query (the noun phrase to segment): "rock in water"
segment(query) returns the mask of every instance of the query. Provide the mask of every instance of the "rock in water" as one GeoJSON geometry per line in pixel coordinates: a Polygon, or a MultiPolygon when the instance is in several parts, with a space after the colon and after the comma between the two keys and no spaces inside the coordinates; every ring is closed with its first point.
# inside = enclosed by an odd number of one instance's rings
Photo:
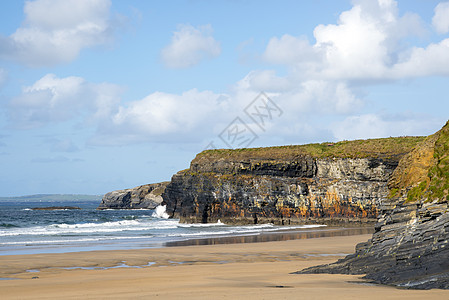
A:
{"type": "Polygon", "coordinates": [[[160,205],[163,201],[162,195],[165,189],[169,182],[164,182],[158,183],[144,185],[140,186],[130,189],[119,190],[107,193],[103,197],[102,201],[97,209],[101,210],[104,209],[153,209],[160,205]]]}
{"type": "Polygon", "coordinates": [[[167,212],[171,217],[180,218],[181,222],[196,223],[214,223],[219,220],[228,224],[269,223],[279,224],[312,223],[330,224],[375,222],[377,215],[377,204],[388,195],[387,182],[402,157],[425,138],[415,137],[379,139],[294,146],[227,150],[207,150],[197,155],[189,169],[179,172],[173,176],[163,195],[167,208],[167,212]]]}
{"type": "Polygon", "coordinates": [[[438,288],[449,289],[449,159],[449,121],[442,129],[435,134],[428,137],[411,152],[403,157],[389,182],[390,196],[381,203],[379,216],[372,239],[356,246],[356,252],[333,264],[314,267],[303,270],[297,273],[325,273],[366,274],[366,278],[378,283],[386,284],[409,288],[424,289],[438,288]]]}

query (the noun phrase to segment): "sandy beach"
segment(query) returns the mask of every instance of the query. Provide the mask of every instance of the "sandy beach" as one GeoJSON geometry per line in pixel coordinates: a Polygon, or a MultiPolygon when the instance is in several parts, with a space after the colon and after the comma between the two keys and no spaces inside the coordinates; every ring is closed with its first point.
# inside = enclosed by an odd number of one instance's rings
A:
{"type": "Polygon", "coordinates": [[[356,244],[371,238],[369,234],[360,235],[329,237],[258,243],[225,244],[198,246],[187,246],[137,250],[80,252],[70,253],[0,256],[0,293],[2,299],[200,299],[405,299],[449,299],[449,291],[437,290],[422,291],[399,289],[393,287],[374,285],[365,282],[360,276],[344,275],[296,275],[290,273],[310,266],[332,262],[353,251],[356,244]]]}

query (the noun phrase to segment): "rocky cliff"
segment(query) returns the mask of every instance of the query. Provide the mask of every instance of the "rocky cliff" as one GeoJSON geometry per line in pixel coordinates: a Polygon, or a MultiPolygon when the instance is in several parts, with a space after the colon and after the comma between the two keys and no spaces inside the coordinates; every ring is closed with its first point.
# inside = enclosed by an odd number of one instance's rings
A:
{"type": "Polygon", "coordinates": [[[160,205],[163,201],[162,195],[165,189],[169,182],[164,182],[160,183],[150,184],[140,186],[130,189],[119,190],[110,192],[104,195],[102,200],[98,208],[96,208],[100,210],[105,209],[153,209],[160,205]]]}
{"type": "Polygon", "coordinates": [[[228,150],[209,150],[201,153],[192,161],[189,169],[179,172],[173,176],[163,195],[169,216],[180,218],[181,222],[215,222],[220,221],[230,224],[263,223],[269,222],[277,224],[312,223],[345,223],[349,222],[364,223],[376,220],[378,202],[388,196],[387,182],[403,156],[424,138],[417,137],[401,137],[384,139],[292,146],[228,150]]]}
{"type": "Polygon", "coordinates": [[[366,278],[379,283],[411,288],[427,289],[432,288],[449,288],[449,249],[448,245],[449,233],[449,121],[439,132],[428,137],[411,152],[403,157],[389,182],[390,194],[381,204],[379,208],[380,212],[372,239],[365,243],[357,245],[355,254],[349,256],[333,264],[315,267],[304,270],[298,273],[327,273],[366,274],[366,278]]]}

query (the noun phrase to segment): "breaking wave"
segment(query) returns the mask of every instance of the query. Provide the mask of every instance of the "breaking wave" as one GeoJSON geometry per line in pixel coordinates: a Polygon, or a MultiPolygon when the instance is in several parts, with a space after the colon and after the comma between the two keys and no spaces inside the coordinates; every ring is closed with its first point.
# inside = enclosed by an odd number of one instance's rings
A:
{"type": "Polygon", "coordinates": [[[169,216],[166,212],[166,205],[160,205],[155,208],[155,210],[152,216],[157,218],[168,219],[169,217],[169,216]]]}

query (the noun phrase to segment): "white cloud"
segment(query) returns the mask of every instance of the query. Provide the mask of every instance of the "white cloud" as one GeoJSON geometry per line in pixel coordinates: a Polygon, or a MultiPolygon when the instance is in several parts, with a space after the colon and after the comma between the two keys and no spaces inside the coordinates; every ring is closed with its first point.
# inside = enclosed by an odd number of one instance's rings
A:
{"type": "Polygon", "coordinates": [[[348,117],[342,121],[333,124],[332,129],[334,136],[339,140],[348,140],[372,138],[379,138],[391,136],[420,135],[428,135],[434,132],[435,128],[439,128],[444,122],[444,120],[438,120],[413,114],[391,115],[364,114],[362,115],[348,117]]]}
{"type": "Polygon", "coordinates": [[[253,90],[254,92],[267,91],[271,91],[275,92],[280,91],[289,91],[294,87],[289,79],[285,77],[281,77],[277,76],[275,71],[271,70],[265,70],[261,71],[252,71],[245,76],[237,85],[241,88],[245,88],[253,90]]]}
{"type": "Polygon", "coordinates": [[[122,89],[115,85],[106,83],[96,84],[87,82],[82,77],[71,77],[59,78],[52,74],[47,74],[32,85],[23,88],[22,94],[17,97],[13,98],[9,105],[10,119],[14,127],[25,129],[33,128],[42,126],[52,122],[63,122],[77,117],[83,115],[87,112],[87,121],[100,120],[107,117],[114,112],[117,107],[120,100],[119,96],[122,89]]]}
{"type": "MultiPolygon", "coordinates": [[[[216,94],[210,91],[200,91],[193,89],[179,95],[159,92],[155,92],[140,100],[130,102],[126,104],[120,104],[121,88],[115,85],[106,83],[91,83],[80,77],[75,76],[60,78],[53,74],[47,74],[30,86],[24,87],[21,94],[11,100],[7,108],[10,126],[19,129],[33,129],[51,124],[55,125],[69,121],[86,122],[98,130],[89,142],[93,145],[121,145],[131,143],[153,141],[174,142],[172,141],[197,142],[207,137],[216,134],[216,128],[213,124],[218,124],[220,132],[242,109],[239,105],[235,105],[238,101],[226,95],[216,94]]],[[[78,149],[71,140],[51,140],[52,150],[60,152],[70,152],[78,149]]]]}
{"type": "MultiPolygon", "coordinates": [[[[286,77],[279,78],[272,72],[252,72],[235,85],[229,98],[229,105],[235,109],[227,111],[228,123],[232,117],[241,116],[245,122],[258,134],[263,145],[281,145],[286,143],[293,144],[322,141],[333,140],[332,132],[327,127],[330,118],[341,118],[359,112],[363,106],[363,102],[344,81],[310,80],[298,81],[294,78],[286,77]],[[261,91],[266,91],[269,96],[283,112],[281,116],[274,116],[270,119],[266,118],[263,132],[240,113],[244,110],[261,91]],[[280,89],[276,82],[276,77],[282,84],[280,89]],[[274,80],[268,80],[270,75],[274,80]],[[265,89],[262,85],[266,81],[265,89]]],[[[227,147],[222,144],[215,147],[227,147]]],[[[223,124],[221,131],[228,124],[223,124]]]]}
{"type": "Polygon", "coordinates": [[[314,61],[320,58],[319,53],[311,46],[306,38],[302,37],[296,37],[286,34],[279,38],[275,37],[271,38],[266,48],[265,52],[263,56],[265,60],[271,63],[278,64],[289,64],[299,62],[314,61]]]}
{"type": "Polygon", "coordinates": [[[434,16],[432,20],[432,24],[437,32],[441,34],[444,34],[449,32],[449,2],[440,2],[435,8],[435,12],[434,16]]]}
{"type": "Polygon", "coordinates": [[[443,39],[440,43],[428,45],[426,48],[416,47],[410,50],[403,62],[400,62],[392,67],[391,73],[395,79],[397,78],[439,75],[449,76],[449,39],[443,39]]]}
{"type": "Polygon", "coordinates": [[[0,37],[0,58],[13,60],[33,66],[42,66],[51,65],[63,62],[68,62],[76,58],[80,51],[84,48],[102,44],[110,40],[112,35],[112,29],[109,14],[111,4],[109,0],[68,0],[64,1],[52,0],[38,0],[25,3],[24,12],[26,16],[22,26],[8,37],[0,37]]]}
{"type": "MultiPolygon", "coordinates": [[[[384,0],[372,1],[362,0],[354,1],[354,5],[351,9],[340,14],[337,24],[319,25],[314,30],[315,44],[310,44],[305,38],[285,35],[279,39],[275,37],[270,40],[263,56],[269,63],[285,64],[302,79],[351,80],[384,80],[421,76],[421,70],[417,68],[401,72],[395,65],[413,62],[414,57],[410,56],[410,49],[405,48],[404,39],[411,36],[422,35],[425,30],[419,15],[408,13],[399,17],[396,1],[390,0],[384,0]]],[[[426,52],[429,48],[416,48],[426,52]]],[[[439,71],[447,68],[444,66],[440,66],[439,71]]],[[[434,51],[425,55],[435,55],[434,51]]]]}
{"type": "Polygon", "coordinates": [[[309,80],[299,81],[292,77],[277,77],[274,71],[253,71],[240,81],[236,85],[233,98],[240,99],[244,103],[248,103],[261,91],[268,91],[284,111],[291,112],[295,114],[313,113],[326,114],[348,114],[358,110],[362,107],[363,103],[343,81],[315,80],[309,80]]]}
{"type": "MultiPolygon", "coordinates": [[[[12,100],[10,107],[11,120],[19,127],[30,128],[72,119],[81,114],[88,120],[96,121],[97,130],[90,142],[97,145],[119,145],[141,142],[199,142],[218,135],[236,117],[245,118],[244,109],[261,91],[265,91],[283,111],[283,115],[267,124],[263,134],[279,144],[285,139],[292,143],[328,139],[350,139],[394,135],[415,134],[424,128],[435,128],[435,122],[421,121],[419,117],[401,116],[397,118],[381,115],[361,113],[364,102],[360,92],[366,82],[440,74],[449,76],[449,39],[425,47],[405,48],[402,39],[422,30],[419,17],[409,14],[399,17],[395,1],[384,0],[380,1],[356,1],[351,9],[341,14],[336,25],[318,25],[314,31],[315,41],[312,45],[304,38],[284,35],[279,38],[273,37],[267,45],[263,58],[270,63],[287,65],[287,75],[280,76],[273,70],[262,70],[252,71],[234,85],[226,95],[193,89],[180,94],[154,92],[139,100],[121,104],[119,99],[120,89],[115,85],[90,83],[79,77],[58,78],[54,75],[48,74],[29,87],[25,87],[21,95],[12,100]],[[328,125],[331,119],[341,121],[328,125]]],[[[174,68],[188,67],[220,53],[220,45],[212,38],[210,26],[196,28],[189,25],[181,25],[173,37],[171,44],[162,51],[161,55],[167,65],[174,68]]],[[[66,140],[56,145],[61,152],[71,150],[73,145],[66,140]]],[[[248,119],[244,119],[253,128],[258,127],[248,119]]]]}
{"type": "Polygon", "coordinates": [[[364,107],[363,86],[377,82],[436,75],[449,76],[449,38],[423,47],[410,47],[408,38],[423,35],[425,26],[418,15],[409,13],[400,16],[396,2],[392,0],[364,1],[355,1],[352,8],[340,14],[337,24],[318,25],[313,32],[315,40],[312,44],[304,36],[296,37],[289,35],[271,38],[262,56],[267,63],[287,65],[287,75],[279,76],[272,70],[252,71],[236,85],[242,90],[271,92],[274,98],[285,113],[282,122],[290,125],[275,124],[272,129],[280,135],[288,135],[293,136],[295,131],[299,137],[304,132],[314,133],[326,137],[326,131],[311,130],[307,123],[314,124],[310,116],[325,120],[322,124],[315,124],[321,128],[328,128],[336,139],[350,139],[372,137],[380,137],[409,134],[429,134],[442,120],[424,121],[418,117],[404,115],[397,118],[374,114],[360,114],[361,108],[364,107]],[[346,116],[343,121],[328,125],[329,117],[340,118],[346,116]]]}
{"type": "Polygon", "coordinates": [[[314,110],[319,112],[333,114],[347,114],[358,110],[362,105],[361,100],[357,98],[344,82],[313,81],[307,81],[302,83],[303,90],[302,91],[302,96],[314,106],[314,110]]]}
{"type": "MultiPolygon", "coordinates": [[[[428,134],[442,120],[424,121],[418,117],[400,116],[396,119],[376,114],[360,114],[364,102],[360,95],[364,85],[376,82],[435,75],[449,76],[449,38],[421,47],[410,47],[407,38],[421,36],[425,31],[422,21],[418,15],[409,13],[400,16],[396,2],[392,0],[381,0],[375,1],[357,0],[351,9],[340,14],[337,24],[318,25],[313,32],[315,40],[312,44],[303,36],[297,37],[286,35],[271,38],[262,56],[267,63],[287,65],[287,75],[279,76],[272,70],[252,71],[236,85],[242,90],[271,92],[278,104],[285,112],[282,122],[290,125],[275,124],[272,129],[280,135],[288,134],[293,137],[295,131],[299,137],[304,132],[314,133],[326,137],[326,131],[312,130],[306,125],[313,122],[309,116],[329,121],[329,117],[338,118],[346,116],[344,120],[330,125],[315,124],[321,128],[329,128],[336,139],[350,139],[372,137],[382,137],[417,133],[428,134]],[[431,130],[423,133],[423,128],[431,130]]],[[[443,12],[440,5],[436,12],[443,12]]]]}
{"type": "Polygon", "coordinates": [[[382,19],[390,20],[390,12],[388,8],[379,11],[375,11],[377,18],[370,14],[364,12],[362,5],[356,5],[349,11],[341,13],[338,25],[320,25],[315,28],[314,33],[316,40],[315,49],[319,49],[324,54],[323,69],[324,73],[331,78],[347,78],[365,76],[379,76],[388,57],[386,46],[383,44],[387,37],[384,31],[378,26],[382,19]]]}
{"type": "Polygon", "coordinates": [[[195,27],[183,24],[178,26],[178,31],[174,32],[171,43],[161,51],[161,56],[164,63],[167,67],[174,68],[185,68],[193,66],[201,62],[202,60],[215,57],[219,55],[221,51],[220,44],[212,37],[212,28],[210,25],[195,27]]]}
{"type": "Polygon", "coordinates": [[[205,131],[212,133],[212,128],[211,124],[221,119],[225,113],[222,109],[226,109],[226,99],[217,94],[209,91],[198,91],[195,89],[184,92],[180,95],[158,92],[153,93],[140,100],[134,101],[124,106],[120,106],[117,113],[111,115],[109,120],[101,123],[99,129],[97,136],[91,142],[95,144],[120,144],[132,142],[137,142],[153,140],[165,141],[176,140],[176,141],[193,139],[197,141],[203,139],[205,131]]]}
{"type": "Polygon", "coordinates": [[[380,119],[378,115],[372,114],[365,114],[367,115],[356,116],[352,116],[347,118],[343,121],[334,125],[333,132],[335,137],[339,140],[351,140],[363,138],[375,138],[386,137],[388,127],[387,123],[380,119]]]}

